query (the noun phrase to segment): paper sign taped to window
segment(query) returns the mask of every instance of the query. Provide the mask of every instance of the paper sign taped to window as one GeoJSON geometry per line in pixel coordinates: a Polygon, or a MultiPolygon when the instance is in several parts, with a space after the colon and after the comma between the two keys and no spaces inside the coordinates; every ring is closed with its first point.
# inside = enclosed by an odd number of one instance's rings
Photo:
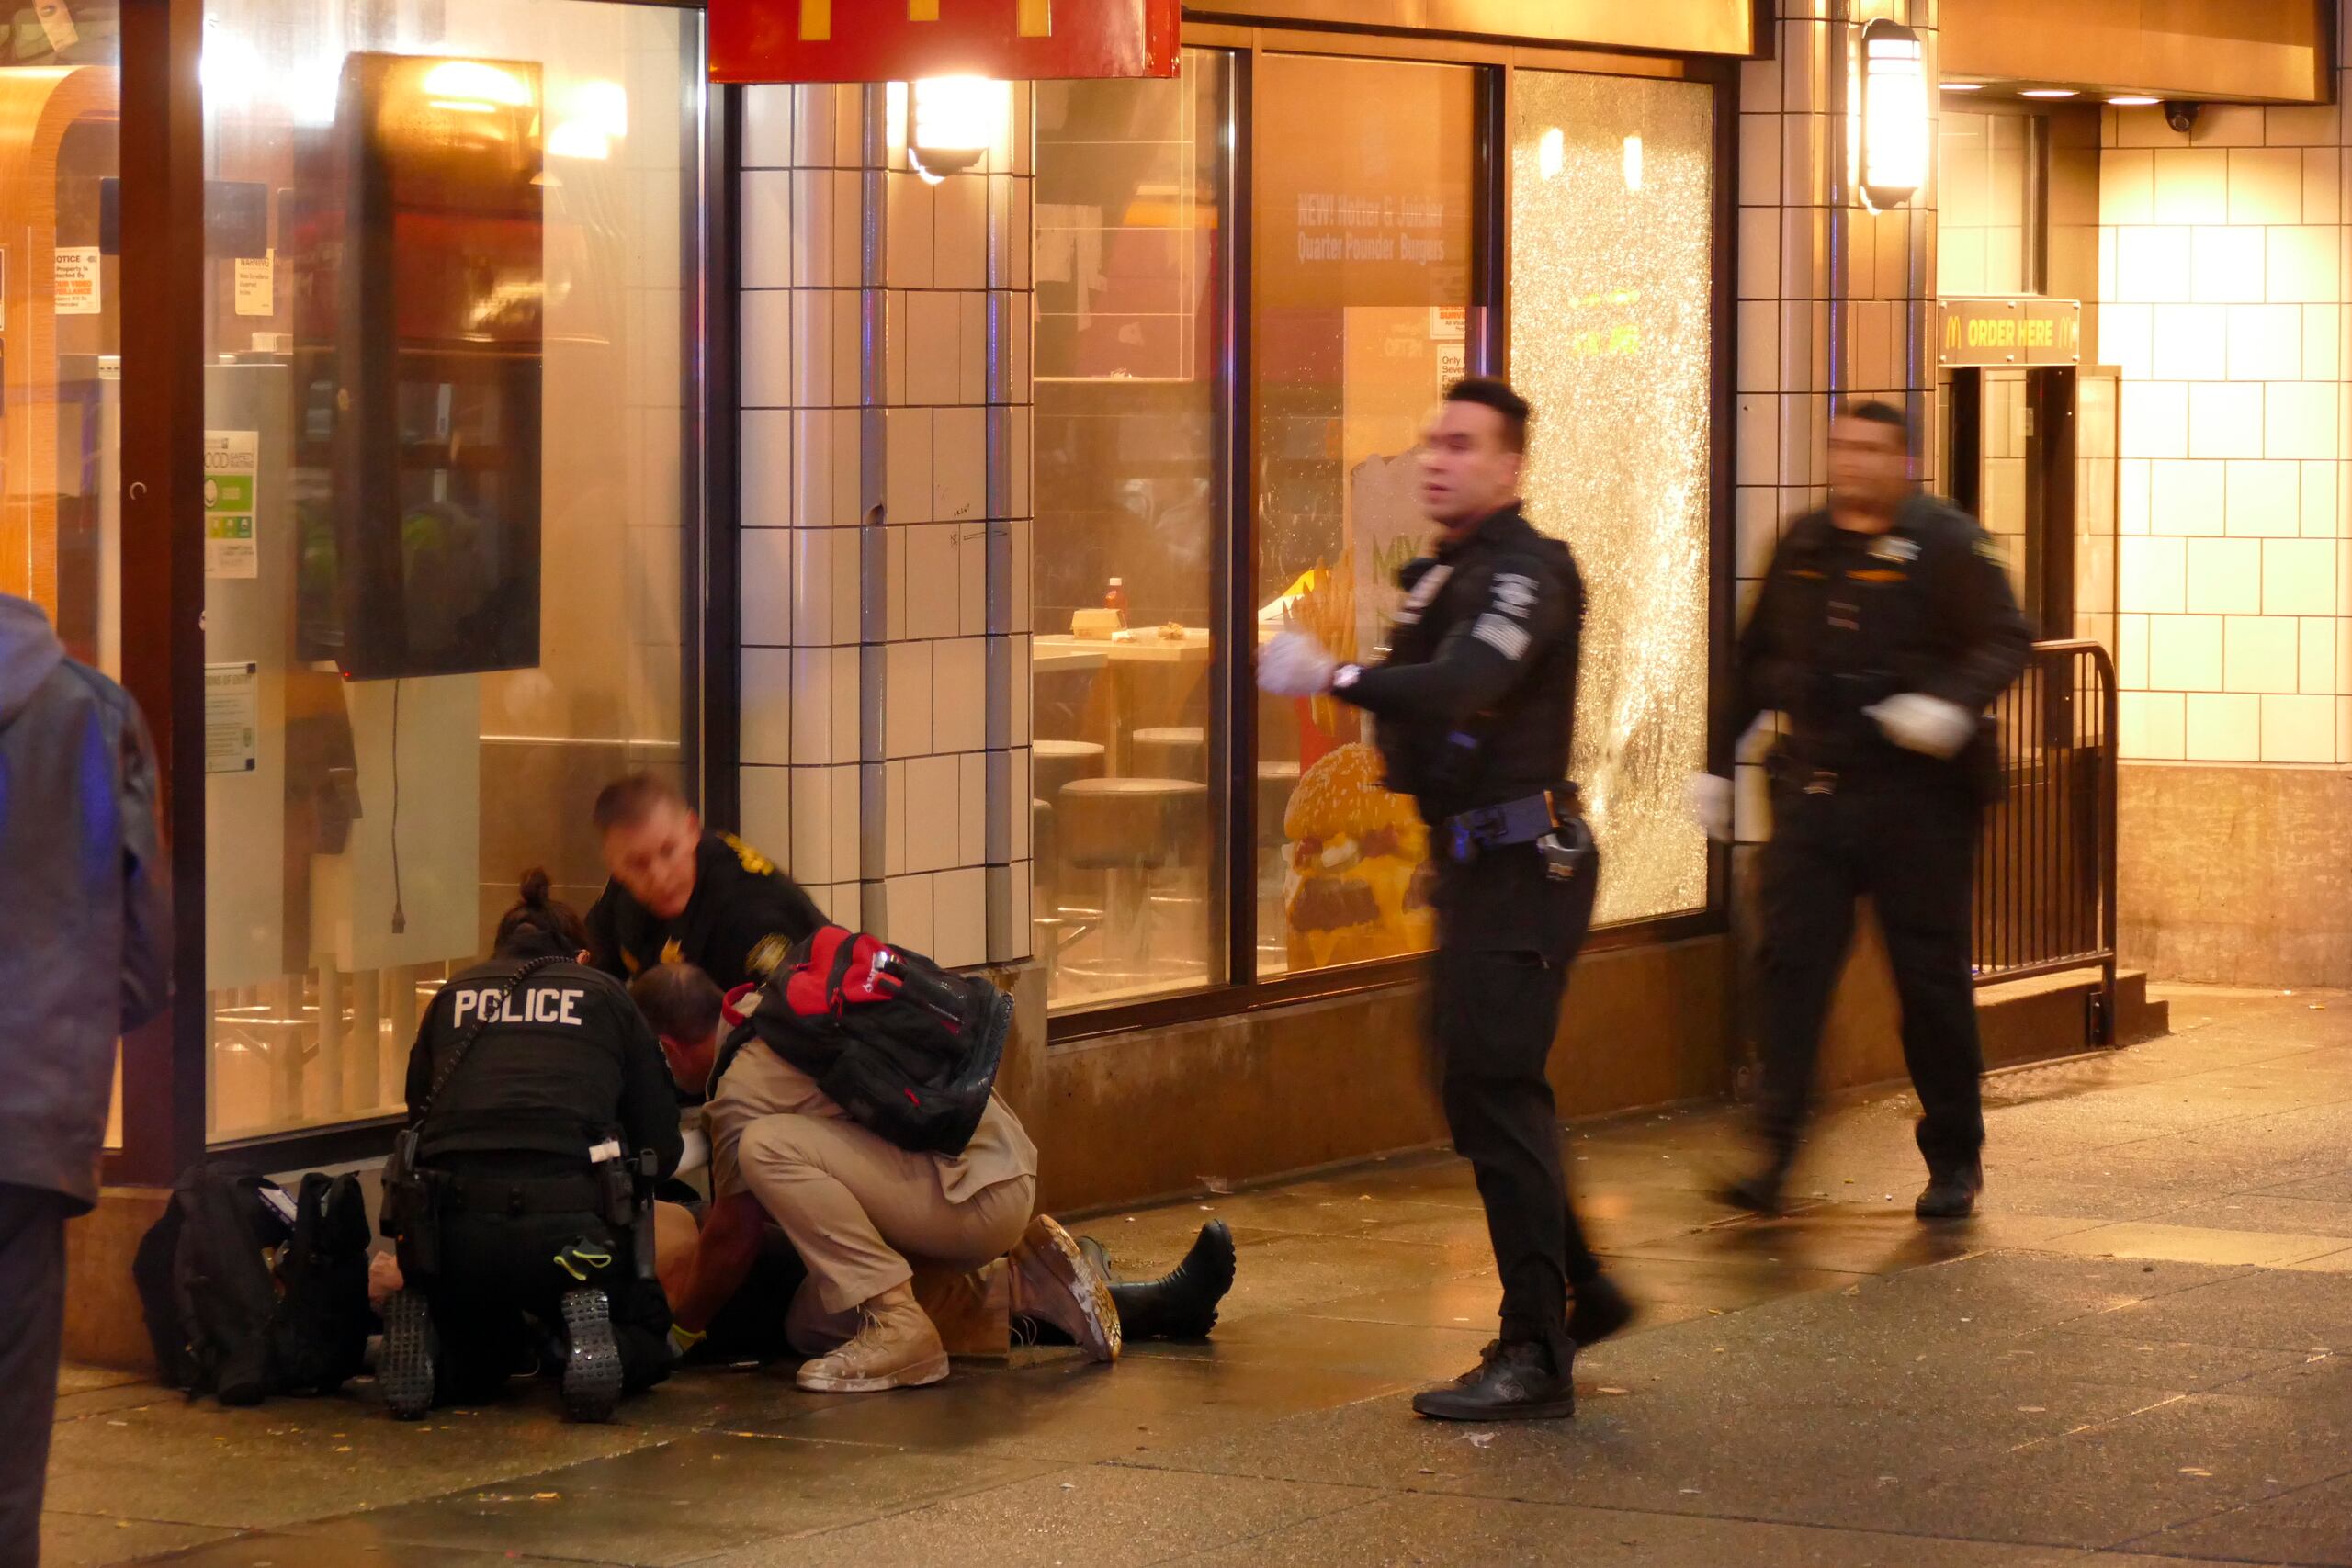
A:
{"type": "Polygon", "coordinates": [[[257,767],[258,701],[257,666],[250,661],[205,665],[205,767],[207,774],[253,773],[257,767]]]}
{"type": "Polygon", "coordinates": [[[255,579],[258,575],[256,525],[258,434],[251,431],[207,431],[203,498],[205,515],[206,576],[212,579],[255,579]]]}
{"type": "Polygon", "coordinates": [[[234,262],[234,309],[237,315],[243,317],[269,317],[274,315],[274,254],[273,251],[259,258],[239,257],[234,262]]]}
{"type": "Polygon", "coordinates": [[[102,312],[101,280],[101,254],[98,246],[57,248],[54,254],[54,313],[61,316],[98,314],[102,312]]]}

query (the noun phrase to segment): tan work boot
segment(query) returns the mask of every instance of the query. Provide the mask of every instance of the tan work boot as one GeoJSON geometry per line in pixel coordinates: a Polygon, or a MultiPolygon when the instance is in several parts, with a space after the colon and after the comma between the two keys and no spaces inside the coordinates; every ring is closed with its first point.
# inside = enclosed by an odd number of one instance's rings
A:
{"type": "Polygon", "coordinates": [[[935,1325],[916,1302],[910,1285],[900,1284],[860,1306],[861,1327],[848,1343],[824,1357],[804,1363],[796,1379],[800,1389],[821,1393],[863,1393],[936,1383],[949,1376],[949,1361],[935,1325]]]}
{"type": "Polygon", "coordinates": [[[1012,1273],[1012,1310],[1014,1316],[1038,1319],[1064,1332],[1096,1362],[1116,1361],[1122,1347],[1121,1321],[1107,1281],[1058,1222],[1042,1214],[1035,1217],[1007,1260],[1012,1273]]]}

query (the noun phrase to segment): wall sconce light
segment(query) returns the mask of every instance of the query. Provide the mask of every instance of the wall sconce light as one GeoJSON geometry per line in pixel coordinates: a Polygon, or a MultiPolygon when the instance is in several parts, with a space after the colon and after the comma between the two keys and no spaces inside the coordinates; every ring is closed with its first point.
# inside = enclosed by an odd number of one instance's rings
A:
{"type": "Polygon", "coordinates": [[[928,183],[934,184],[978,163],[998,140],[1008,103],[1007,84],[984,77],[955,76],[923,79],[913,83],[908,96],[907,147],[910,166],[928,183]]]}
{"type": "Polygon", "coordinates": [[[1926,180],[1928,121],[1923,45],[1912,28],[1881,18],[1862,28],[1849,82],[1849,152],[1858,193],[1864,206],[1872,212],[1890,209],[1909,200],[1926,180]]]}

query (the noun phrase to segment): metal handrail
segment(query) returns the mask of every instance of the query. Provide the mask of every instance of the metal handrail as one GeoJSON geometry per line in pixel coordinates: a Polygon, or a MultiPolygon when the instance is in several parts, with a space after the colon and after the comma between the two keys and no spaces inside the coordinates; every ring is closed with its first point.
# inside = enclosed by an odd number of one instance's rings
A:
{"type": "Polygon", "coordinates": [[[2037,642],[2023,673],[1993,705],[2002,795],[1989,808],[1978,850],[1972,930],[1974,978],[1979,986],[2098,967],[2103,982],[2094,1028],[2098,1043],[2112,1043],[2117,984],[2117,761],[2120,701],[2113,661],[2104,646],[2087,638],[2037,642]]]}

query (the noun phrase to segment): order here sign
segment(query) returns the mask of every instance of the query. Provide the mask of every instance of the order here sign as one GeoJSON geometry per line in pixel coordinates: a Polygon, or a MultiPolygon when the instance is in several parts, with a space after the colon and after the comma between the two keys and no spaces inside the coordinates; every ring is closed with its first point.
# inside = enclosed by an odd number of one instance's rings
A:
{"type": "Polygon", "coordinates": [[[708,0],[709,75],[718,83],[884,82],[948,75],[980,75],[1005,81],[1176,76],[1181,0],[708,0]]]}

